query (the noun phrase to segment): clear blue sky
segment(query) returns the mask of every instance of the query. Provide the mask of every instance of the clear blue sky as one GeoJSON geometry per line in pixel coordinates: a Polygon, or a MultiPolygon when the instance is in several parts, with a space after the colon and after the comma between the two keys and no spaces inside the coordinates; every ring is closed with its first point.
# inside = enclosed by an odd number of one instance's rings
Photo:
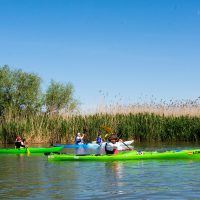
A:
{"type": "Polygon", "coordinates": [[[174,99],[194,99],[200,96],[200,0],[195,0],[0,0],[0,65],[8,64],[12,68],[19,68],[27,72],[33,72],[39,75],[43,80],[43,88],[47,87],[51,79],[64,83],[71,82],[75,88],[75,95],[82,103],[83,107],[91,107],[99,103],[102,95],[99,91],[105,94],[108,102],[116,102],[127,103],[143,101],[150,99],[152,95],[158,100],[163,99],[167,100],[174,99]]]}

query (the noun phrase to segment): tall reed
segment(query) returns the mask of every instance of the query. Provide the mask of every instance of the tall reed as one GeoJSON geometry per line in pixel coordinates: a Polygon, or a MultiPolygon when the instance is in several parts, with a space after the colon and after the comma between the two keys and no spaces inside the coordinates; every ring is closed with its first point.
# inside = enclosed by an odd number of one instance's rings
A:
{"type": "Polygon", "coordinates": [[[50,116],[42,113],[33,116],[27,115],[12,116],[10,113],[5,118],[1,118],[0,129],[0,143],[13,143],[15,138],[18,134],[26,138],[29,143],[50,143],[48,142],[57,143],[55,142],[64,143],[73,143],[75,136],[78,132],[85,133],[87,142],[95,140],[98,131],[102,132],[104,137],[108,132],[105,130],[105,126],[120,137],[126,140],[131,139],[135,139],[136,142],[161,142],[165,141],[168,142],[179,141],[198,142],[200,139],[200,108],[199,101],[187,102],[176,104],[175,103],[167,104],[138,105],[123,106],[107,107],[97,113],[89,114],[85,114],[67,115],[63,116],[59,115],[52,115],[50,116]]]}
{"type": "Polygon", "coordinates": [[[50,142],[57,143],[55,142],[69,143],[74,142],[75,135],[79,132],[86,133],[87,139],[89,141],[95,140],[98,131],[101,131],[105,136],[106,132],[102,128],[102,126],[110,127],[113,132],[118,134],[122,139],[134,139],[138,142],[142,142],[146,141],[150,142],[171,141],[199,141],[200,137],[200,117],[182,116],[162,116],[151,113],[138,113],[136,114],[130,113],[128,114],[97,114],[85,116],[78,115],[66,117],[64,118],[60,116],[52,117],[40,115],[34,117],[21,119],[17,122],[13,120],[4,123],[0,125],[0,138],[2,143],[12,143],[14,140],[16,135],[21,135],[27,139],[31,143],[46,143],[50,142]]]}

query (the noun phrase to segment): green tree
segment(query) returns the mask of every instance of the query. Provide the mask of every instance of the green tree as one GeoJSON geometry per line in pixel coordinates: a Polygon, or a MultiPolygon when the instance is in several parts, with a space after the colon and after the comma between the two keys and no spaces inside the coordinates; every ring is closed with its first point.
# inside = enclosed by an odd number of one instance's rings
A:
{"type": "Polygon", "coordinates": [[[78,101],[73,97],[74,93],[74,88],[72,84],[70,83],[64,84],[53,81],[52,80],[46,92],[45,97],[45,104],[48,112],[52,114],[53,113],[59,113],[60,111],[71,112],[75,110],[78,106],[78,101]]]}
{"type": "Polygon", "coordinates": [[[4,65],[4,66],[0,68],[0,111],[1,115],[5,115],[8,113],[16,114],[22,112],[30,113],[34,113],[40,109],[41,105],[41,92],[40,88],[41,80],[38,76],[32,73],[26,73],[21,70],[11,70],[8,65],[4,65]]]}

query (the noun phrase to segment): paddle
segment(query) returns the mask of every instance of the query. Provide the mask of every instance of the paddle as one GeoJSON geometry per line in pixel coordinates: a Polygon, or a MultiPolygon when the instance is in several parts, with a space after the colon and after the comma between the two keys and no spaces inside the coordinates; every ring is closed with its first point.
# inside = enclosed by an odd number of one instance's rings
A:
{"type": "Polygon", "coordinates": [[[26,144],[26,139],[24,138],[21,142],[21,147],[26,148],[26,151],[27,155],[30,155],[30,150],[29,150],[27,145],[26,144]]]}
{"type": "Polygon", "coordinates": [[[132,150],[127,144],[121,141],[126,147],[128,147],[129,150],[132,150]]]}
{"type": "Polygon", "coordinates": [[[26,152],[29,156],[30,154],[30,149],[29,151],[28,147],[24,147],[26,148],[26,152]]]}

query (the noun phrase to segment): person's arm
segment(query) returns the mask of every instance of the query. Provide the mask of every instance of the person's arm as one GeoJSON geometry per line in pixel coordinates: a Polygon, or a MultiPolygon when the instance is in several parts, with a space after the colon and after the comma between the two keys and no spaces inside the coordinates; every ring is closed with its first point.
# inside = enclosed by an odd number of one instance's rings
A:
{"type": "Polygon", "coordinates": [[[21,141],[21,145],[19,146],[23,147],[26,147],[23,141],[21,141]]]}
{"type": "Polygon", "coordinates": [[[83,134],[81,138],[82,140],[84,138],[85,134],[83,134]]]}

